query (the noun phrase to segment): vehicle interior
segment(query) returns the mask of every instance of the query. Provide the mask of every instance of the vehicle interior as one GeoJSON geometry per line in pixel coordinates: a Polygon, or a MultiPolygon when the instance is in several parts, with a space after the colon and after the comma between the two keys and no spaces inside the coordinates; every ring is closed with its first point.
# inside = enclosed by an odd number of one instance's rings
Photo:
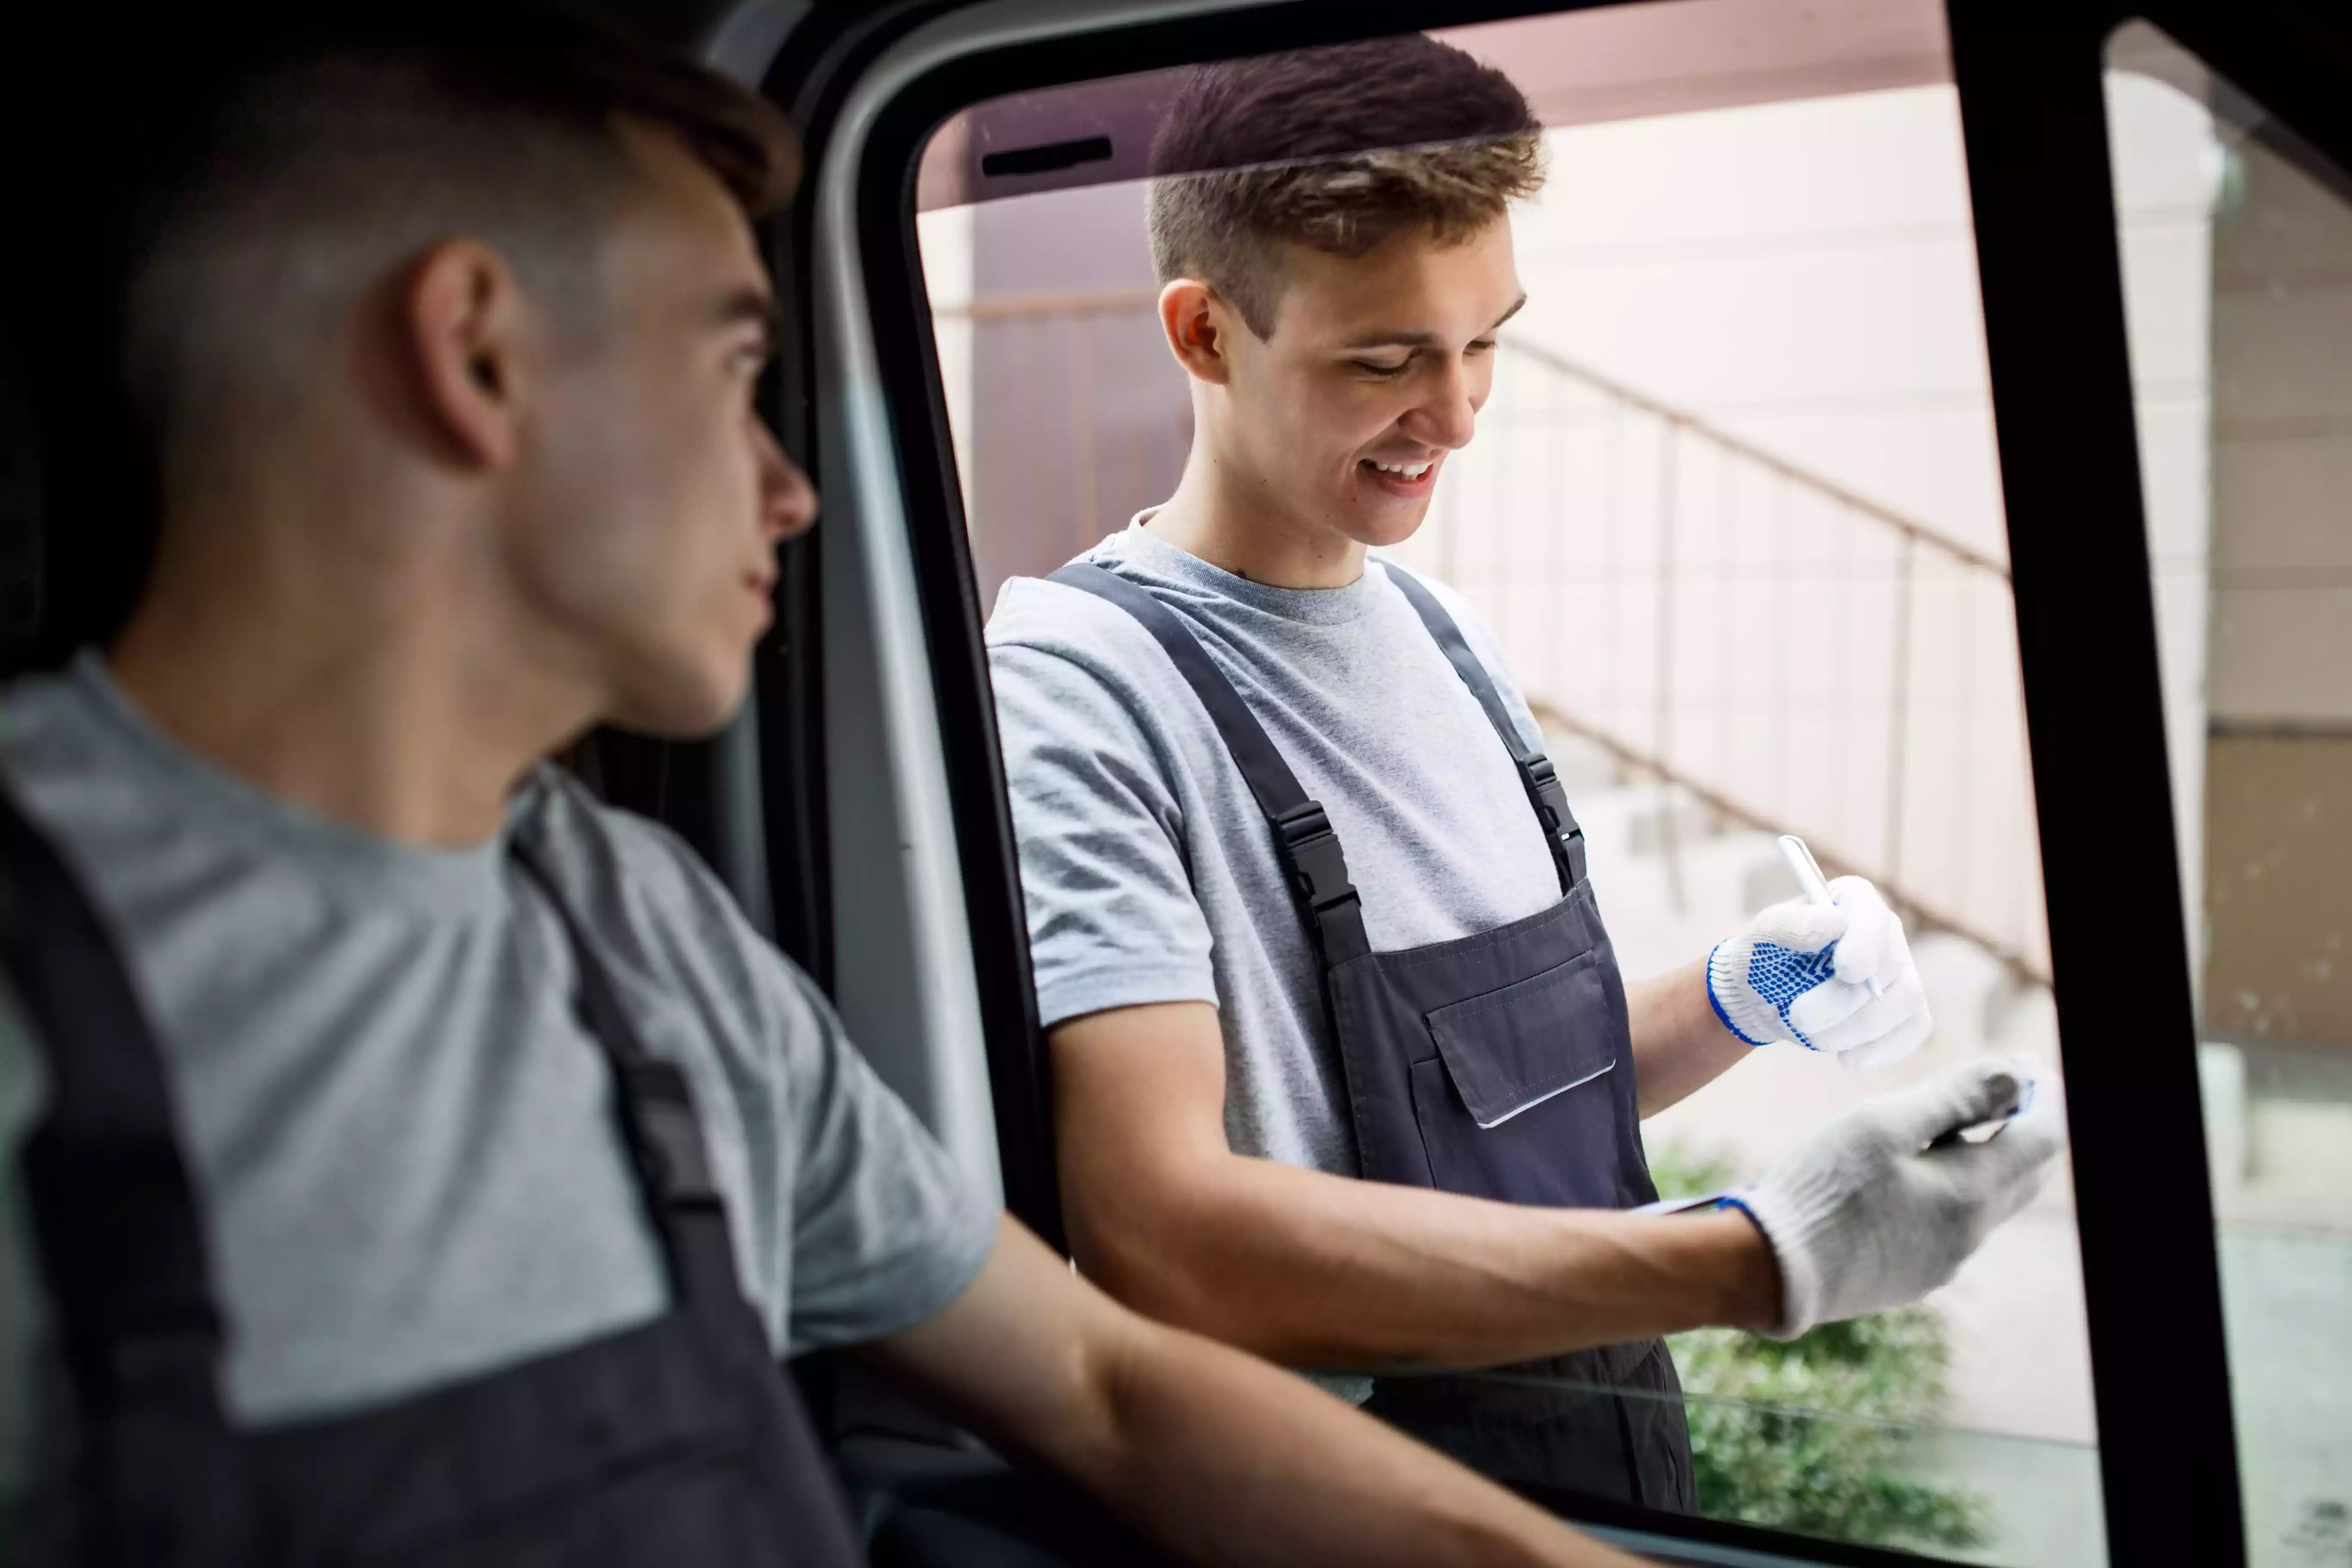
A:
{"type": "MultiPolygon", "coordinates": [[[[982,636],[1000,584],[1052,569],[1167,493],[1188,440],[1181,384],[1158,339],[1139,223],[1144,157],[1174,72],[1202,61],[1428,29],[1504,68],[1543,118],[1553,184],[1517,230],[1531,306],[1508,334],[1483,437],[1400,558],[1468,595],[1510,648],[1594,847],[1595,878],[1629,953],[1786,896],[1758,847],[1801,830],[1832,868],[1873,875],[1921,939],[1948,1054],[2034,1053],[2064,1079],[2073,1168],[2057,1193],[1932,1309],[1781,1349],[1723,1331],[1677,1345],[1701,1468],[1697,1518],[1531,1489],[1536,1501],[1642,1554],[1678,1563],[2323,1564],[2352,1558],[2352,23],[2297,10],[2112,0],[2026,9],[1989,0],[608,0],[608,10],[767,92],[805,138],[803,184],[763,236],[791,326],[764,396],[776,433],[824,494],[823,525],[788,546],[749,707],[719,739],[689,744],[599,732],[568,760],[606,799],[668,823],[835,1000],[854,1040],[971,1176],[1054,1246],[1064,1246],[1052,1104],[982,636]],[[1772,735],[1825,735],[1866,782],[1831,806],[1772,735]],[[1860,685],[1814,679],[1832,647],[1860,685]]],[[[121,24],[50,17],[3,74],[16,203],[0,335],[0,674],[48,668],[119,623],[143,570],[139,479],[110,379],[108,212],[159,72],[121,24]]],[[[1139,1561],[1117,1528],[834,1357],[794,1366],[887,1563],[1139,1561]]],[[[1761,1064],[1710,1109],[1646,1130],[1653,1164],[1694,1193],[1741,1175],[1854,1089],[1761,1064]]]]}

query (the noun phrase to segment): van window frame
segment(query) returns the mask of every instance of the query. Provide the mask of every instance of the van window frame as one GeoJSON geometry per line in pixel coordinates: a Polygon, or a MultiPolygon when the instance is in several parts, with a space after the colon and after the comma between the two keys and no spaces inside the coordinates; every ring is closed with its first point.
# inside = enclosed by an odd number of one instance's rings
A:
{"type": "MultiPolygon", "coordinates": [[[[2107,36],[2135,17],[2160,26],[2340,160],[2352,139],[2344,111],[2313,112],[2327,97],[2296,22],[2180,13],[2179,5],[2095,4],[2031,16],[1996,0],[1947,0],[2016,597],[2020,653],[2070,1121],[2110,1563],[2242,1564],[2245,1553],[2173,827],[2102,88],[2107,36]]],[[[927,139],[950,116],[989,98],[1112,76],[1275,49],[1594,6],[1292,0],[1143,21],[1073,19],[1059,36],[976,47],[913,79],[885,105],[857,163],[858,237],[947,755],[955,775],[955,828],[977,968],[1008,1208],[1062,1247],[1049,1063],[1034,1003],[1014,841],[995,729],[978,600],[916,231],[916,176],[927,139]]],[[[1680,1540],[1829,1563],[1916,1563],[1934,1559],[1537,1491],[1529,1493],[1568,1517],[1638,1530],[1660,1546],[1680,1540]]]]}

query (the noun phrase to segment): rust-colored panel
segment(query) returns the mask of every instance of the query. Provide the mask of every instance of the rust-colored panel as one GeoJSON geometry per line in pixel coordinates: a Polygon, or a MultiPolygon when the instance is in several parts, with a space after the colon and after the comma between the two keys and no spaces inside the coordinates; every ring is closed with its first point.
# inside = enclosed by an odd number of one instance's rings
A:
{"type": "Polygon", "coordinates": [[[2352,733],[2309,735],[2215,735],[2209,741],[2206,800],[2207,897],[2210,940],[2205,993],[2207,1038],[2319,1047],[2352,1056],[2352,733]]]}

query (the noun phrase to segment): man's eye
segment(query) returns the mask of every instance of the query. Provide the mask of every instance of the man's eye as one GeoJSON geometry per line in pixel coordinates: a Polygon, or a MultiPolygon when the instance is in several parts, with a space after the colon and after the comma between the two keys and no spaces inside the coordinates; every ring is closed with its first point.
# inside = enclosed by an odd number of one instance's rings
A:
{"type": "Polygon", "coordinates": [[[1480,354],[1491,352],[1496,345],[1496,340],[1489,339],[1474,340],[1467,347],[1467,353],[1471,354],[1480,354]]]}
{"type": "Polygon", "coordinates": [[[1412,362],[1409,359],[1392,363],[1387,363],[1364,360],[1353,360],[1349,362],[1352,367],[1366,374],[1381,379],[1390,379],[1401,374],[1408,368],[1412,362]]]}

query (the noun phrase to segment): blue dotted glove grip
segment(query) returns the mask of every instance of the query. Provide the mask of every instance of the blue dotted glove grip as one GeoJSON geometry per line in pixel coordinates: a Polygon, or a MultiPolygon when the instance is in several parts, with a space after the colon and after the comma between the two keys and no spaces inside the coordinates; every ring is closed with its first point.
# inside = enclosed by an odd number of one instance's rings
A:
{"type": "MultiPolygon", "coordinates": [[[[1835,942],[1813,952],[1802,952],[1768,942],[1757,942],[1748,954],[1746,982],[1754,994],[1776,1012],[1790,1037],[1809,1049],[1819,1049],[1790,1022],[1790,1007],[1796,999],[1833,977],[1835,942]]],[[[1735,1036],[1754,1047],[1769,1043],[1753,1038],[1737,1026],[1716,994],[1710,962],[1707,987],[1710,1003],[1719,1019],[1735,1036]]]]}
{"type": "Polygon", "coordinates": [[[1758,942],[1750,952],[1748,982],[1760,998],[1771,1005],[1794,1039],[1810,1049],[1817,1048],[1790,1023],[1790,1006],[1797,998],[1832,978],[1835,943],[1813,952],[1803,952],[1769,942],[1758,942]]]}

